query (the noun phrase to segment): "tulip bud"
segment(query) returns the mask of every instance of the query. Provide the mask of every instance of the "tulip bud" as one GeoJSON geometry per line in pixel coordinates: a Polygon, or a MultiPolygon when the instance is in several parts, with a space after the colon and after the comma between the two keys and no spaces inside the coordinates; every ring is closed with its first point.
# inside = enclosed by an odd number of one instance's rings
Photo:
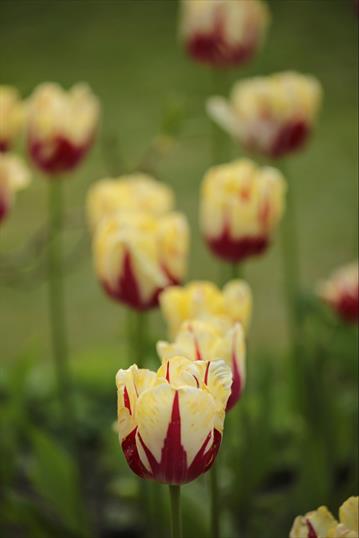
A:
{"type": "Polygon", "coordinates": [[[34,163],[40,170],[53,175],[69,171],[76,167],[87,153],[94,140],[99,117],[100,108],[98,100],[86,84],[76,84],[68,91],[63,90],[59,85],[51,83],[45,83],[36,88],[28,104],[28,149],[34,163]]]}
{"type": "Polygon", "coordinates": [[[103,218],[113,215],[120,211],[143,211],[155,215],[162,215],[172,210],[174,205],[174,196],[173,192],[169,187],[147,175],[141,173],[137,173],[115,179],[105,179],[98,181],[90,188],[87,198],[87,206],[88,220],[93,231],[103,218]]]}
{"type": "Polygon", "coordinates": [[[240,398],[245,385],[245,343],[243,330],[239,322],[233,325],[228,321],[221,318],[209,318],[205,320],[190,320],[183,323],[173,343],[163,342],[158,342],[157,349],[159,355],[163,363],[178,355],[183,356],[190,360],[195,361],[199,360],[212,361],[224,360],[227,365],[231,368],[233,381],[231,387],[231,394],[228,400],[226,411],[230,410],[240,398]]]}
{"type": "Polygon", "coordinates": [[[222,438],[226,404],[229,396],[232,379],[230,370],[223,361],[191,361],[180,355],[165,361],[156,373],[133,366],[126,370],[119,370],[116,376],[116,383],[118,391],[118,426],[120,441],[124,454],[131,469],[142,478],[155,480],[163,483],[180,485],[192,481],[211,467],[216,457],[222,438]]]}
{"type": "Polygon", "coordinates": [[[182,0],[180,31],[188,54],[196,61],[216,67],[224,67],[239,66],[252,58],[259,48],[263,40],[269,21],[269,12],[266,5],[258,0],[182,0]]]}
{"type": "Polygon", "coordinates": [[[159,293],[168,286],[181,281],[185,275],[189,238],[189,233],[186,219],[182,214],[173,212],[161,217],[155,217],[145,213],[130,213],[118,214],[103,220],[96,230],[94,238],[94,249],[96,272],[106,292],[114,299],[138,310],[144,310],[157,306],[159,293]]]}
{"type": "Polygon", "coordinates": [[[160,305],[162,314],[168,325],[169,332],[172,339],[176,336],[183,322],[187,320],[196,319],[206,319],[209,317],[215,317],[230,321],[231,323],[240,322],[245,329],[248,327],[251,315],[252,307],[252,296],[251,291],[247,283],[241,280],[232,280],[225,285],[222,292],[213,283],[205,281],[192,282],[185,287],[174,286],[167,288],[160,296],[160,305]]]}
{"type": "Polygon", "coordinates": [[[339,510],[339,523],[328,510],[327,508],[323,506],[314,511],[308,513],[304,516],[299,516],[295,518],[290,534],[290,538],[359,538],[358,512],[359,506],[359,497],[351,497],[342,504],[339,510]]]}
{"type": "Polygon", "coordinates": [[[321,101],[322,93],[320,84],[315,77],[298,74],[294,72],[285,72],[265,77],[257,77],[239,82],[234,86],[229,101],[221,97],[210,98],[207,104],[207,110],[212,119],[232,135],[249,150],[273,158],[278,158],[299,149],[303,146],[312,130],[321,101]]]}
{"type": "Polygon", "coordinates": [[[5,152],[10,149],[16,137],[19,133],[23,125],[24,108],[17,89],[10,86],[0,85],[0,152],[5,152]]]}
{"type": "Polygon", "coordinates": [[[334,272],[332,276],[326,281],[320,284],[318,291],[320,297],[345,321],[354,323],[358,323],[359,319],[359,269],[358,262],[354,262],[345,266],[334,272]]]}
{"type": "Polygon", "coordinates": [[[248,257],[262,254],[268,246],[284,211],[284,198],[286,186],[283,176],[277,169],[270,167],[259,168],[253,161],[242,159],[228,164],[216,166],[210,169],[205,176],[202,184],[200,208],[200,223],[202,232],[209,247],[215,255],[232,262],[239,262],[248,257]]]}
{"type": "Polygon", "coordinates": [[[8,153],[0,154],[0,223],[4,220],[14,201],[15,193],[28,185],[30,181],[30,175],[28,169],[20,158],[12,154],[8,153]]]}
{"type": "Polygon", "coordinates": [[[292,538],[326,538],[332,536],[338,523],[326,507],[322,506],[314,511],[308,513],[304,516],[297,516],[294,521],[289,537],[292,538]]]}

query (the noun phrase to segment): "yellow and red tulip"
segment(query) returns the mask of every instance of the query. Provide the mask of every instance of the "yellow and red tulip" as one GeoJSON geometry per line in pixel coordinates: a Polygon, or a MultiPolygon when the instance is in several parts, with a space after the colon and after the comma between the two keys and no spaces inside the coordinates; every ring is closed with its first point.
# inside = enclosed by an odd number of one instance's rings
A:
{"type": "Polygon", "coordinates": [[[5,152],[10,149],[16,137],[19,133],[23,126],[24,114],[24,107],[17,89],[11,86],[4,85],[0,85],[0,152],[5,152]]]}
{"type": "Polygon", "coordinates": [[[181,0],[181,11],[180,32],[188,54],[196,61],[216,67],[224,67],[239,66],[252,58],[259,48],[263,40],[269,21],[269,12],[265,3],[259,0],[181,0]]]}
{"type": "Polygon", "coordinates": [[[250,288],[246,282],[241,280],[232,280],[226,284],[222,291],[213,283],[206,281],[194,281],[183,287],[177,286],[171,286],[161,293],[160,298],[160,305],[162,314],[167,324],[171,338],[175,337],[184,321],[194,319],[206,319],[212,316],[226,320],[232,323],[240,322],[246,330],[249,324],[252,310],[252,296],[250,288]]]}
{"type": "Polygon", "coordinates": [[[38,168],[48,174],[54,175],[69,171],[76,167],[86,155],[94,140],[99,119],[100,108],[98,100],[86,84],[75,84],[68,92],[55,83],[44,83],[37,87],[28,102],[27,135],[29,152],[33,161],[38,168]]]}
{"type": "Polygon", "coordinates": [[[0,223],[4,220],[13,204],[16,192],[26,187],[30,181],[30,173],[23,161],[19,157],[9,153],[0,153],[0,223]]]}
{"type": "Polygon", "coordinates": [[[359,319],[359,269],[358,262],[354,262],[335,271],[331,277],[320,285],[318,291],[321,298],[345,321],[354,323],[358,323],[359,319]]]}
{"type": "Polygon", "coordinates": [[[214,254],[228,261],[239,262],[248,257],[262,254],[267,248],[271,241],[272,236],[284,212],[286,185],[283,175],[275,168],[269,167],[259,167],[254,162],[247,159],[242,159],[230,163],[212,167],[205,176],[202,184],[200,204],[200,220],[201,230],[209,247],[214,254]]]}
{"type": "Polygon", "coordinates": [[[274,158],[278,158],[301,148],[308,138],[313,128],[321,101],[322,94],[321,85],[315,77],[292,72],[284,72],[269,76],[250,79],[238,82],[234,87],[228,100],[221,97],[213,97],[209,99],[207,106],[210,116],[224,129],[243,144],[248,150],[274,158]]]}
{"type": "Polygon", "coordinates": [[[245,340],[243,330],[239,323],[232,324],[227,320],[219,318],[209,318],[205,320],[190,320],[183,323],[173,343],[164,342],[162,341],[157,343],[157,351],[163,363],[172,358],[178,355],[183,356],[193,361],[203,360],[208,361],[224,360],[227,365],[231,368],[233,381],[231,387],[231,394],[228,400],[226,411],[230,410],[240,398],[245,385],[246,374],[245,367],[245,340]]]}
{"type": "Polygon", "coordinates": [[[176,356],[163,363],[157,373],[132,366],[126,370],[119,370],[116,376],[116,382],[118,393],[118,428],[121,445],[130,468],[140,477],[174,485],[178,485],[192,481],[205,472],[212,466],[218,452],[222,438],[226,404],[229,396],[232,379],[230,370],[223,361],[193,361],[181,356],[176,356]]]}
{"type": "Polygon", "coordinates": [[[290,533],[290,538],[359,538],[358,515],[359,497],[351,497],[343,503],[339,510],[339,523],[326,507],[322,506],[316,510],[308,513],[304,516],[297,516],[294,521],[290,533]]]}
{"type": "Polygon", "coordinates": [[[144,213],[131,212],[118,214],[104,219],[96,229],[94,237],[94,251],[96,272],[106,292],[114,299],[138,310],[144,310],[157,306],[159,293],[168,286],[182,281],[186,271],[189,236],[187,221],[182,214],[173,212],[161,217],[157,217],[144,213]]]}
{"type": "Polygon", "coordinates": [[[135,173],[130,175],[121,177],[114,179],[103,179],[98,181],[90,188],[87,198],[87,210],[88,218],[91,228],[94,230],[101,220],[105,217],[113,215],[120,211],[140,211],[147,212],[154,215],[162,215],[172,210],[174,206],[174,195],[171,189],[166,185],[143,173],[135,173]]]}

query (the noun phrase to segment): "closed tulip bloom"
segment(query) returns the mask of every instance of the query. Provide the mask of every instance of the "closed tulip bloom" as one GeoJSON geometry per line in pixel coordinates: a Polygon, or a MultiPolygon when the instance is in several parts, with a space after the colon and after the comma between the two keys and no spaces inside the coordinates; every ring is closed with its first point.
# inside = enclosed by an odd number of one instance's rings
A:
{"type": "Polygon", "coordinates": [[[157,306],[159,293],[168,286],[181,282],[185,274],[189,239],[189,231],[185,217],[179,213],[170,213],[161,217],[155,217],[145,213],[130,213],[119,213],[103,220],[96,230],[94,237],[94,249],[96,272],[105,290],[110,297],[131,307],[138,310],[144,310],[157,306]]]}
{"type": "Polygon", "coordinates": [[[23,127],[24,113],[24,107],[17,89],[13,87],[5,85],[0,85],[0,152],[5,152],[12,148],[11,147],[15,139],[23,127]]]}
{"type": "Polygon", "coordinates": [[[335,271],[329,279],[320,284],[318,291],[321,298],[345,321],[354,323],[358,323],[359,319],[359,269],[358,262],[354,262],[335,271]]]}
{"type": "Polygon", "coordinates": [[[226,404],[229,396],[232,379],[230,370],[223,361],[192,361],[180,355],[165,361],[156,373],[133,366],[126,370],[119,370],[116,376],[118,395],[118,426],[120,441],[124,454],[131,469],[142,478],[155,480],[165,484],[178,485],[192,481],[209,469],[215,460],[222,438],[226,404]]]}
{"type": "Polygon", "coordinates": [[[97,182],[90,188],[87,198],[87,210],[88,218],[91,228],[94,230],[101,220],[105,217],[115,214],[119,211],[143,211],[155,215],[162,215],[172,210],[174,206],[174,196],[173,192],[169,187],[149,176],[142,173],[136,173],[126,176],[122,176],[116,179],[103,179],[97,182]]]}
{"type": "Polygon", "coordinates": [[[173,357],[180,355],[194,361],[202,360],[209,361],[224,360],[227,365],[231,368],[233,381],[231,387],[231,394],[227,403],[227,411],[231,409],[239,399],[245,386],[245,342],[243,329],[239,323],[231,324],[228,320],[210,317],[205,320],[190,320],[183,323],[173,343],[163,342],[158,342],[157,346],[157,350],[162,362],[165,362],[173,357]]]}
{"type": "Polygon", "coordinates": [[[273,158],[278,158],[301,148],[305,143],[313,128],[321,101],[322,94],[321,85],[315,77],[292,72],[285,72],[265,77],[257,77],[239,82],[234,86],[229,100],[219,97],[210,98],[207,104],[208,112],[212,118],[216,122],[249,150],[273,158]]]}
{"type": "Polygon", "coordinates": [[[290,534],[290,538],[359,538],[358,513],[359,501],[359,497],[351,497],[343,503],[339,510],[339,523],[333,516],[326,507],[323,506],[314,511],[308,513],[304,516],[299,516],[295,518],[290,534]]]}
{"type": "Polygon", "coordinates": [[[232,322],[230,323],[240,322],[246,330],[249,324],[252,310],[252,296],[251,291],[247,283],[241,280],[232,280],[225,285],[222,292],[217,286],[210,282],[206,281],[194,281],[183,287],[177,286],[171,286],[161,293],[160,298],[160,305],[162,314],[168,325],[169,333],[172,339],[176,336],[183,322],[187,320],[196,319],[206,319],[213,316],[232,322]]]}
{"type": "Polygon", "coordinates": [[[196,61],[216,67],[228,67],[239,66],[252,58],[259,48],[263,40],[269,21],[269,12],[265,3],[259,0],[182,0],[181,11],[180,32],[188,54],[196,61]]]}
{"type": "Polygon", "coordinates": [[[99,119],[100,106],[97,98],[86,84],[77,84],[67,91],[63,89],[58,85],[53,83],[44,83],[36,88],[28,103],[28,121],[27,130],[29,152],[35,165],[41,170],[49,174],[54,175],[70,171],[77,166],[86,155],[94,140],[99,119]]]}
{"type": "Polygon", "coordinates": [[[0,223],[5,219],[14,202],[16,192],[26,187],[30,181],[30,176],[29,171],[23,161],[18,157],[10,153],[0,153],[0,223]]]}
{"type": "Polygon", "coordinates": [[[248,257],[262,254],[269,245],[274,232],[284,212],[286,185],[283,175],[276,169],[271,167],[260,167],[248,159],[242,159],[230,163],[213,167],[207,172],[202,184],[200,206],[200,226],[207,243],[214,254],[227,261],[239,262],[248,257]]]}

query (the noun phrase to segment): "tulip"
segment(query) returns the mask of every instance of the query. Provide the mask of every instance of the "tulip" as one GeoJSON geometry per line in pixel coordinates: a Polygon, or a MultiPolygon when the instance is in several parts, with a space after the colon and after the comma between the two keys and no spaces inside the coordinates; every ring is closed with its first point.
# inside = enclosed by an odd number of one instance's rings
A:
{"type": "Polygon", "coordinates": [[[344,502],[339,511],[339,515],[340,523],[336,520],[326,507],[322,506],[316,510],[308,513],[304,516],[299,516],[295,518],[290,534],[290,538],[359,538],[358,513],[359,497],[351,497],[344,502]]]}
{"type": "Polygon", "coordinates": [[[115,214],[120,211],[143,211],[155,215],[162,215],[172,210],[174,206],[174,196],[173,192],[169,187],[147,175],[142,173],[137,173],[126,176],[122,176],[116,179],[103,179],[97,182],[90,188],[87,198],[87,206],[88,220],[93,231],[103,218],[115,214]]]}
{"type": "Polygon", "coordinates": [[[251,59],[260,47],[269,22],[269,12],[266,5],[258,0],[182,0],[180,31],[187,53],[196,61],[215,67],[226,67],[239,66],[251,59]]]}
{"type": "Polygon", "coordinates": [[[320,84],[316,78],[293,72],[285,72],[265,77],[257,77],[239,82],[234,86],[229,101],[221,97],[211,97],[207,104],[208,112],[214,121],[237,139],[250,151],[256,152],[272,158],[279,158],[301,148],[308,138],[313,128],[321,100],[322,92],[320,84]]]}
{"type": "Polygon", "coordinates": [[[19,93],[16,88],[4,85],[0,85],[0,116],[1,120],[0,125],[0,153],[8,151],[11,147],[16,137],[19,133],[23,125],[23,118],[24,114],[23,105],[21,101],[19,93]]]}
{"type": "Polygon", "coordinates": [[[223,291],[219,290],[213,283],[205,281],[195,281],[183,287],[177,286],[171,286],[161,293],[160,298],[160,305],[162,314],[168,325],[169,331],[171,338],[175,338],[184,321],[194,319],[201,319],[205,320],[213,316],[224,320],[228,320],[232,323],[240,322],[245,329],[248,329],[252,308],[252,296],[251,291],[247,283],[241,280],[234,280],[229,282],[224,286],[223,291]]]}
{"type": "Polygon", "coordinates": [[[202,184],[200,210],[200,217],[201,229],[208,245],[215,255],[232,262],[239,262],[250,256],[261,254],[266,250],[271,241],[272,235],[282,216],[284,209],[284,200],[286,188],[284,177],[277,169],[270,167],[259,167],[253,162],[247,159],[242,159],[230,163],[213,167],[206,174],[202,184]]]}
{"type": "Polygon", "coordinates": [[[29,171],[22,160],[18,157],[9,153],[0,153],[0,223],[4,220],[12,206],[13,205],[16,192],[26,187],[30,182],[30,176],[29,171]]]}
{"type": "Polygon", "coordinates": [[[51,175],[57,175],[74,169],[86,155],[94,140],[98,123],[100,106],[98,100],[86,84],[76,84],[68,92],[55,83],[44,83],[36,88],[28,103],[28,123],[27,127],[28,149],[34,163],[40,170],[51,175]]]}
{"type": "Polygon", "coordinates": [[[163,342],[158,342],[157,349],[159,355],[163,363],[178,355],[183,356],[190,360],[195,361],[201,360],[208,361],[224,360],[227,365],[231,368],[233,381],[231,387],[231,394],[228,400],[226,411],[230,410],[240,398],[245,384],[245,345],[243,329],[239,323],[231,324],[229,321],[218,318],[209,318],[205,320],[195,320],[185,321],[182,325],[173,343],[163,342]]]}
{"type": "Polygon", "coordinates": [[[118,391],[118,427],[120,440],[123,451],[131,470],[142,478],[155,480],[166,484],[179,485],[192,481],[212,467],[221,443],[226,406],[232,381],[230,370],[223,361],[193,361],[181,356],[176,356],[163,363],[157,373],[144,369],[138,369],[135,364],[126,370],[119,370],[116,376],[116,383],[118,391]]]}
{"type": "Polygon", "coordinates": [[[117,301],[122,302],[139,311],[146,310],[157,306],[159,293],[168,286],[181,281],[186,271],[186,261],[189,239],[189,233],[186,219],[182,214],[173,212],[161,217],[157,217],[144,213],[130,213],[119,213],[103,220],[96,230],[94,238],[94,249],[96,272],[107,294],[117,301]]]}
{"type": "Polygon", "coordinates": [[[320,284],[318,292],[321,298],[346,322],[358,323],[359,319],[359,267],[357,261],[345,266],[334,272],[332,276],[326,281],[320,284]]]}

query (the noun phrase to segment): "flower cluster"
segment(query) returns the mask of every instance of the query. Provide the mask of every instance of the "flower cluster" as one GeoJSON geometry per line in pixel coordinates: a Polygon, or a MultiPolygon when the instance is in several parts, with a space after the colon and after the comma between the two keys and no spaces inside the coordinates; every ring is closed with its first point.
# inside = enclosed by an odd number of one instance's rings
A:
{"type": "Polygon", "coordinates": [[[87,198],[87,210],[88,218],[91,228],[94,230],[103,218],[114,215],[121,211],[141,211],[155,215],[163,215],[173,209],[174,205],[174,195],[171,189],[167,186],[151,177],[146,174],[140,173],[135,173],[127,176],[122,176],[116,179],[103,179],[98,181],[90,188],[87,198]]]}
{"type": "Polygon", "coordinates": [[[0,223],[4,220],[12,206],[16,192],[26,187],[30,181],[30,174],[26,166],[20,158],[10,153],[0,153],[0,223]]]}
{"type": "Polygon", "coordinates": [[[24,107],[17,89],[13,87],[4,85],[0,85],[0,119],[1,117],[0,126],[0,152],[5,152],[11,149],[15,139],[19,133],[23,126],[24,118],[24,107]]]}
{"type": "Polygon", "coordinates": [[[36,88],[28,102],[27,137],[28,149],[34,163],[41,171],[54,176],[69,171],[76,167],[84,157],[93,143],[98,123],[100,108],[99,102],[90,89],[86,84],[77,84],[68,91],[63,90],[59,85],[52,83],[45,83],[36,88]]]}
{"type": "Polygon", "coordinates": [[[359,524],[358,519],[359,497],[349,497],[342,505],[339,510],[339,523],[333,516],[326,507],[322,506],[316,510],[308,513],[304,516],[299,516],[295,518],[290,534],[290,538],[359,538],[359,524]]]}
{"type": "Polygon", "coordinates": [[[196,61],[218,67],[228,67],[241,65],[252,58],[262,43],[269,21],[269,13],[265,4],[259,0],[182,0],[180,30],[187,52],[196,61]]]}
{"type": "Polygon", "coordinates": [[[179,485],[193,480],[210,468],[214,461],[221,443],[226,407],[232,381],[230,371],[223,361],[210,362],[201,360],[194,362],[183,356],[175,356],[165,361],[156,373],[133,366],[126,370],[119,370],[116,377],[118,396],[118,428],[121,445],[130,468],[142,478],[155,480],[164,483],[179,485]]]}
{"type": "Polygon", "coordinates": [[[358,323],[359,319],[359,269],[358,262],[354,262],[335,271],[331,277],[326,281],[320,284],[318,292],[321,298],[344,320],[349,322],[358,323]]]}
{"type": "Polygon", "coordinates": [[[239,82],[234,86],[229,100],[219,97],[210,98],[207,105],[210,116],[223,128],[236,138],[249,150],[274,158],[278,158],[301,148],[307,139],[313,127],[320,105],[322,92],[320,84],[314,76],[307,76],[293,72],[284,72],[264,77],[257,77],[239,82]]]}
{"type": "Polygon", "coordinates": [[[95,231],[93,244],[96,270],[98,277],[109,296],[137,310],[146,310],[157,305],[159,293],[169,285],[181,282],[186,270],[186,261],[189,239],[189,233],[186,219],[181,213],[172,212],[160,217],[156,217],[146,212],[121,212],[103,219],[98,226],[95,231]]]}
{"type": "Polygon", "coordinates": [[[207,173],[202,183],[200,211],[201,230],[210,249],[218,256],[228,261],[239,262],[248,257],[260,254],[268,247],[273,233],[283,215],[286,186],[283,176],[277,169],[270,167],[257,167],[254,162],[247,159],[243,159],[234,162],[213,167],[207,173]]]}

